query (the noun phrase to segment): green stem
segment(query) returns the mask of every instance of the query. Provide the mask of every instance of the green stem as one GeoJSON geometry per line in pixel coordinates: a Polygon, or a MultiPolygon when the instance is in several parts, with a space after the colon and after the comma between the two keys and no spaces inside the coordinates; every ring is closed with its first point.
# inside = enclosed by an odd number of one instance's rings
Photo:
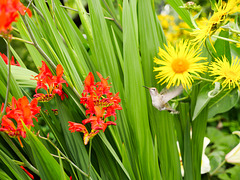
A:
{"type": "MultiPolygon", "coordinates": [[[[45,59],[51,66],[54,69],[56,69],[56,66],[48,56],[42,49],[37,42],[33,33],[32,32],[30,27],[26,20],[25,16],[22,16],[23,21],[29,33],[31,39],[33,43],[33,44],[38,51],[45,59]]],[[[76,93],[77,98],[80,99],[80,95],[74,87],[72,86],[71,85],[68,81],[64,75],[63,78],[67,83],[74,93],[75,95],[76,93]]]]}
{"type": "Polygon", "coordinates": [[[220,28],[226,29],[234,33],[240,34],[240,31],[233,29],[228,25],[230,24],[225,25],[227,26],[223,26],[220,28]]]}
{"type": "Polygon", "coordinates": [[[32,4],[33,0],[28,1],[29,3],[26,10],[24,12],[24,16],[27,10],[30,6],[32,4]]]}
{"type": "Polygon", "coordinates": [[[39,17],[40,15],[42,19],[45,20],[43,16],[43,15],[32,2],[32,0],[30,1],[31,0],[27,0],[29,3],[33,8],[39,15],[39,17]],[[31,2],[31,3],[30,4],[30,2],[31,2]]]}
{"type": "Polygon", "coordinates": [[[231,40],[233,39],[225,38],[220,36],[214,35],[211,36],[213,37],[227,41],[235,43],[239,43],[239,41],[231,40]]]}
{"type": "Polygon", "coordinates": [[[111,10],[107,4],[105,0],[102,0],[109,13],[113,18],[115,23],[122,32],[122,27],[119,22],[115,19],[111,10]]]}
{"type": "Polygon", "coordinates": [[[65,157],[64,152],[63,154],[60,150],[50,139],[40,136],[40,133],[39,136],[38,134],[39,138],[43,139],[49,142],[56,150],[60,152],[60,153],[65,159],[66,160],[71,164],[82,174],[87,177],[89,177],[89,175],[87,174],[76,165],[66,156],[65,157]]]}
{"type": "Polygon", "coordinates": [[[215,82],[212,80],[201,77],[197,77],[199,76],[192,75],[193,77],[204,81],[211,82],[215,82]]]}
{"type": "Polygon", "coordinates": [[[224,165],[226,161],[224,160],[211,174],[210,172],[210,176],[212,176],[224,165]]]}
{"type": "Polygon", "coordinates": [[[39,52],[47,61],[55,70],[56,68],[56,66],[55,65],[47,55],[41,48],[38,44],[36,40],[34,35],[33,34],[29,25],[26,20],[25,16],[22,16],[23,21],[29,33],[31,39],[34,44],[34,45],[39,52]]]}
{"type": "MultiPolygon", "coordinates": [[[[12,37],[11,40],[16,40],[27,44],[34,45],[34,43],[20,38],[14,37],[12,37]]],[[[1,34],[0,37],[3,37],[1,34]]]]}
{"type": "Polygon", "coordinates": [[[89,153],[89,160],[88,173],[88,178],[91,179],[90,173],[91,167],[91,155],[92,143],[92,139],[90,139],[89,153]]]}
{"type": "Polygon", "coordinates": [[[172,99],[171,102],[177,102],[185,100],[189,98],[189,96],[185,96],[187,97],[183,97],[178,99],[172,99]]]}
{"type": "Polygon", "coordinates": [[[207,44],[207,41],[205,41],[205,45],[208,52],[214,60],[215,59],[217,58],[210,50],[207,44]]]}
{"type": "Polygon", "coordinates": [[[3,110],[0,115],[0,123],[2,120],[2,118],[6,110],[7,104],[8,104],[8,100],[10,88],[10,78],[11,70],[10,55],[10,41],[9,39],[5,40],[7,41],[7,50],[8,66],[8,70],[7,83],[7,87],[5,101],[4,105],[3,110]]]}
{"type": "MultiPolygon", "coordinates": [[[[73,8],[61,5],[60,6],[60,7],[71,10],[77,12],[78,12],[78,10],[73,8]]],[[[108,20],[114,21],[114,18],[107,17],[103,17],[108,20]]],[[[86,12],[87,15],[89,15],[91,14],[86,12]]]]}

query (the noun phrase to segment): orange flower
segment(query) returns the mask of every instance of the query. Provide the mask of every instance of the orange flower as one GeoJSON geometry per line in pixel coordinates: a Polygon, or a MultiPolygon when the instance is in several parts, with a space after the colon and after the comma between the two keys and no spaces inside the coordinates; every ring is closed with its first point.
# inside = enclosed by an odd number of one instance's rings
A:
{"type": "Polygon", "coordinates": [[[118,95],[119,93],[114,94],[110,92],[110,87],[107,81],[109,79],[107,78],[103,78],[101,74],[97,72],[98,75],[101,81],[96,83],[94,81],[94,77],[92,73],[90,72],[86,78],[84,82],[85,84],[84,90],[82,94],[82,98],[80,99],[80,103],[86,105],[87,110],[86,111],[86,115],[90,114],[89,118],[86,119],[82,121],[83,124],[76,123],[72,122],[69,122],[69,126],[70,126],[69,130],[72,132],[78,131],[84,133],[84,144],[86,145],[91,138],[92,138],[101,130],[104,132],[108,125],[116,125],[116,123],[111,121],[107,121],[107,117],[114,116],[116,121],[116,110],[120,110],[123,108],[118,104],[122,101],[121,100],[118,95]],[[84,125],[88,123],[91,123],[91,132],[89,133],[84,125]]]}
{"type": "MultiPolygon", "coordinates": [[[[1,131],[6,133],[11,137],[17,137],[22,147],[22,144],[20,138],[21,137],[25,138],[26,137],[26,133],[23,126],[22,121],[29,129],[34,126],[33,122],[33,118],[37,121],[38,121],[37,117],[35,115],[39,113],[41,108],[37,106],[37,100],[33,99],[30,104],[26,96],[25,96],[17,100],[13,97],[12,102],[6,109],[6,115],[3,116],[1,125],[0,130],[1,131]]],[[[3,108],[4,104],[2,104],[3,108]]]]}
{"type": "Polygon", "coordinates": [[[16,22],[18,17],[19,17],[19,13],[24,16],[25,12],[26,11],[31,18],[31,11],[24,6],[20,1],[21,0],[1,0],[0,3],[0,34],[6,35],[7,34],[12,30],[12,25],[11,27],[12,22],[16,22]]]}
{"type": "MultiPolygon", "coordinates": [[[[1,53],[0,54],[0,55],[5,63],[8,65],[8,59],[6,55],[1,53]]],[[[16,63],[15,63],[13,55],[10,62],[11,65],[20,66],[20,65],[16,60],[16,63]]]]}
{"type": "Polygon", "coordinates": [[[40,102],[46,102],[50,101],[57,93],[61,98],[62,100],[66,97],[64,96],[68,97],[68,95],[63,92],[62,87],[63,82],[64,84],[65,82],[68,87],[68,85],[64,79],[62,78],[63,74],[63,69],[61,65],[57,65],[56,72],[57,76],[53,76],[50,70],[44,61],[42,61],[42,66],[40,69],[40,73],[36,76],[34,78],[37,82],[37,86],[35,90],[36,94],[33,96],[40,102]],[[37,90],[43,88],[47,93],[48,94],[38,93],[37,94],[37,90]]]}

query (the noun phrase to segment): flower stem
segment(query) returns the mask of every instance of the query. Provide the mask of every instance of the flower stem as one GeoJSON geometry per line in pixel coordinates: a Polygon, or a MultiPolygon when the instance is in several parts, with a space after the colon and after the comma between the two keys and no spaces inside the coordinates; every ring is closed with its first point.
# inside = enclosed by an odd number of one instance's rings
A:
{"type": "Polygon", "coordinates": [[[224,165],[226,161],[224,160],[212,173],[209,174],[212,176],[224,165]]]}
{"type": "Polygon", "coordinates": [[[201,77],[193,75],[192,76],[197,79],[198,79],[209,82],[213,82],[213,80],[208,79],[201,77]]]}
{"type": "MultiPolygon", "coordinates": [[[[27,44],[34,45],[34,43],[20,38],[16,37],[11,37],[11,40],[16,40],[27,44]]],[[[0,37],[3,37],[1,34],[0,37]]]]}
{"type": "Polygon", "coordinates": [[[119,22],[115,19],[111,10],[107,4],[105,0],[102,0],[109,13],[113,18],[115,23],[120,30],[122,31],[122,28],[119,22]]]}
{"type": "Polygon", "coordinates": [[[92,143],[92,139],[90,139],[89,153],[89,160],[88,173],[88,178],[91,179],[90,173],[91,167],[91,155],[92,143]]]}
{"type": "Polygon", "coordinates": [[[227,38],[215,35],[211,36],[222,40],[223,40],[235,43],[239,43],[239,41],[234,40],[227,38]]]}
{"type": "Polygon", "coordinates": [[[208,52],[214,60],[215,58],[216,60],[216,57],[210,50],[207,44],[207,41],[205,41],[205,45],[208,52]]]}
{"type": "Polygon", "coordinates": [[[9,94],[10,88],[10,78],[11,70],[10,55],[10,40],[8,39],[6,40],[7,44],[7,50],[8,66],[8,70],[7,83],[7,87],[5,101],[4,105],[3,110],[0,114],[0,123],[2,120],[2,118],[6,110],[7,105],[8,101],[9,94]]]}
{"type": "Polygon", "coordinates": [[[39,135],[41,134],[38,134],[38,137],[47,141],[55,148],[56,148],[56,150],[60,152],[60,153],[64,158],[66,161],[67,161],[77,169],[80,173],[89,178],[89,175],[87,174],[76,165],[66,156],[65,157],[64,153],[62,153],[58,147],[48,138],[46,138],[39,135]]]}
{"type": "Polygon", "coordinates": [[[43,16],[43,15],[32,2],[33,1],[27,0],[29,3],[29,5],[31,5],[35,11],[39,14],[39,17],[40,15],[42,19],[45,20],[43,16]],[[30,4],[30,2],[31,2],[31,3],[30,4]]]}

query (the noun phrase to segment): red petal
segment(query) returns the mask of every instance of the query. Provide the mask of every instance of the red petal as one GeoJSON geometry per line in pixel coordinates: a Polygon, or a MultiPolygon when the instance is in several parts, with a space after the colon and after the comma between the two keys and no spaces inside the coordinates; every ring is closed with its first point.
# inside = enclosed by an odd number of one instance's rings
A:
{"type": "Polygon", "coordinates": [[[93,72],[89,72],[88,76],[86,77],[84,82],[85,86],[89,86],[94,85],[94,77],[92,73],[93,72]]]}
{"type": "Polygon", "coordinates": [[[101,117],[103,117],[104,112],[103,108],[102,110],[99,106],[94,106],[95,113],[98,118],[101,117]]]}
{"type": "Polygon", "coordinates": [[[58,77],[62,77],[63,73],[63,66],[62,68],[61,64],[58,64],[56,69],[56,73],[58,77]]]}
{"type": "Polygon", "coordinates": [[[99,72],[97,72],[97,74],[99,77],[104,87],[107,87],[108,86],[107,77],[105,80],[99,72]]]}

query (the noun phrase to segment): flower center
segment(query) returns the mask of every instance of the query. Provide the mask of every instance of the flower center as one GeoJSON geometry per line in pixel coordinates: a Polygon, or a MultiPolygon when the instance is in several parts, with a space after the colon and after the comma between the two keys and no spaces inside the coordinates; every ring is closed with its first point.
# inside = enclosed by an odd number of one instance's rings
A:
{"type": "Polygon", "coordinates": [[[237,75],[236,73],[230,70],[231,71],[226,71],[225,73],[225,77],[227,77],[229,79],[235,79],[237,75]]]}
{"type": "Polygon", "coordinates": [[[188,70],[189,68],[189,62],[184,58],[178,58],[174,59],[171,65],[172,68],[175,73],[182,73],[188,70]]]}

